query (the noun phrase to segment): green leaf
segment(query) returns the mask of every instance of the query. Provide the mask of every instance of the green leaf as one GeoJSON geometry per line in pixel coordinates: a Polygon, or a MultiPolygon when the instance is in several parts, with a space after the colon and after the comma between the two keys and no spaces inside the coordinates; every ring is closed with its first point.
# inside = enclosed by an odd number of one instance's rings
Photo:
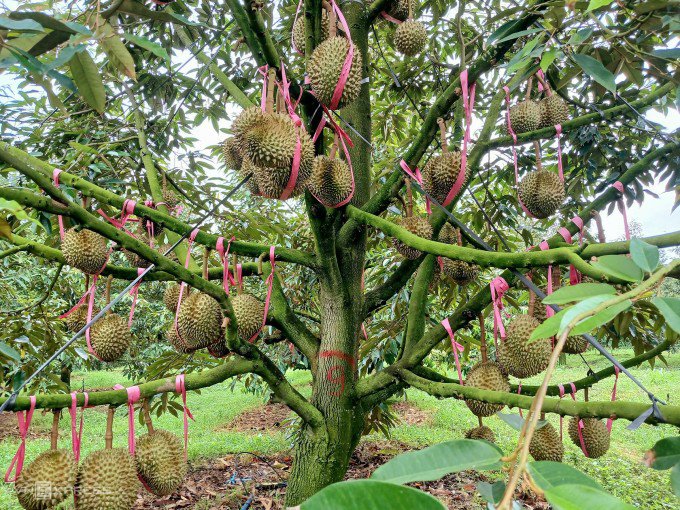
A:
{"type": "Polygon", "coordinates": [[[590,0],[589,4],[586,10],[586,12],[592,11],[597,9],[608,5],[612,3],[612,0],[590,0]]]}
{"type": "Polygon", "coordinates": [[[673,467],[671,471],[670,478],[671,486],[675,495],[680,498],[680,462],[673,467]]]}
{"type": "Polygon", "coordinates": [[[189,20],[189,19],[182,15],[174,12],[168,12],[170,15],[185,25],[190,26],[202,26],[207,27],[207,25],[189,20]]]}
{"type": "Polygon", "coordinates": [[[584,300],[566,309],[566,312],[562,318],[558,330],[558,334],[561,334],[576,317],[584,313],[589,312],[608,300],[612,299],[612,297],[607,295],[599,295],[584,300]]]}
{"type": "Polygon", "coordinates": [[[643,276],[642,270],[629,258],[623,255],[608,255],[597,258],[599,259],[592,263],[593,266],[610,275],[623,280],[634,282],[642,280],[643,276]]]}
{"type": "Polygon", "coordinates": [[[529,35],[543,31],[545,29],[539,28],[535,28],[533,29],[529,29],[520,31],[504,37],[498,41],[499,44],[507,41],[516,39],[523,36],[529,35]]]}
{"type": "Polygon", "coordinates": [[[102,79],[98,69],[94,61],[87,51],[75,54],[69,63],[72,75],[79,92],[85,101],[100,114],[104,112],[106,100],[106,94],[102,79]]]}
{"type": "Polygon", "coordinates": [[[672,60],[680,58],[680,48],[665,48],[661,49],[656,49],[651,51],[652,55],[662,58],[672,60]]]}
{"type": "Polygon", "coordinates": [[[560,462],[544,461],[530,462],[527,467],[530,475],[535,484],[541,489],[545,491],[563,485],[578,485],[589,486],[602,491],[602,487],[597,482],[572,466],[560,462]]]}
{"type": "Polygon", "coordinates": [[[570,336],[578,336],[593,330],[611,321],[617,316],[632,306],[632,301],[626,300],[616,304],[578,323],[571,331],[570,336]]]}
{"type": "Polygon", "coordinates": [[[27,32],[44,32],[44,27],[39,23],[35,21],[30,19],[14,20],[4,16],[0,16],[0,28],[16,31],[27,32]]]}
{"type": "Polygon", "coordinates": [[[118,70],[133,80],[136,80],[135,62],[133,58],[118,35],[110,24],[108,22],[101,24],[96,34],[100,44],[106,53],[111,64],[118,70]]]}
{"type": "Polygon", "coordinates": [[[611,285],[600,283],[582,283],[575,285],[562,287],[544,298],[542,302],[545,304],[551,304],[560,305],[580,300],[599,295],[616,295],[616,289],[611,285]]]}
{"type": "Polygon", "coordinates": [[[601,62],[589,56],[582,54],[574,53],[573,58],[583,71],[606,89],[614,93],[616,92],[615,76],[608,70],[604,66],[601,62]]]}
{"type": "Polygon", "coordinates": [[[576,46],[580,44],[586,40],[591,36],[595,29],[589,28],[584,28],[576,31],[570,38],[568,44],[572,46],[576,46]]]}
{"type": "Polygon", "coordinates": [[[566,310],[562,310],[553,316],[547,319],[535,329],[530,336],[529,341],[530,342],[536,341],[541,339],[550,338],[556,335],[558,331],[562,317],[566,314],[566,310]]]}
{"type": "Polygon", "coordinates": [[[633,238],[630,243],[630,249],[631,257],[634,263],[645,272],[650,273],[654,271],[659,266],[659,248],[636,238],[633,238]]]}
{"type": "Polygon", "coordinates": [[[645,456],[648,465],[655,470],[666,470],[671,468],[680,462],[680,436],[675,436],[673,437],[669,437],[659,440],[645,456]]]}
{"type": "Polygon", "coordinates": [[[562,485],[545,491],[545,497],[554,510],[635,510],[634,506],[625,503],[607,493],[587,485],[570,485],[562,485]]]}
{"type": "Polygon", "coordinates": [[[125,39],[140,47],[149,51],[159,57],[170,63],[170,58],[165,48],[164,48],[159,44],[152,41],[144,37],[124,32],[123,35],[125,39]]]}
{"type": "Polygon", "coordinates": [[[502,455],[501,449],[484,441],[462,439],[437,444],[421,450],[404,453],[392,459],[375,470],[370,478],[400,484],[418,481],[425,481],[436,480],[448,474],[469,469],[485,469],[498,462],[502,455]]]}
{"type": "Polygon", "coordinates": [[[0,341],[0,353],[6,357],[13,359],[14,361],[21,362],[21,357],[20,353],[10,346],[0,341]]]}
{"type": "Polygon", "coordinates": [[[493,485],[487,482],[482,482],[478,483],[476,487],[481,496],[486,502],[494,504],[498,504],[501,500],[505,491],[506,486],[503,481],[499,481],[493,484],[493,485]]]}
{"type": "Polygon", "coordinates": [[[557,57],[558,53],[554,48],[546,50],[543,54],[541,58],[540,67],[545,73],[547,70],[557,57]]]}
{"type": "Polygon", "coordinates": [[[442,503],[432,496],[422,491],[413,488],[375,480],[355,480],[336,483],[325,488],[312,496],[299,506],[300,510],[384,510],[388,501],[390,510],[444,510],[445,508],[442,503]]]}
{"type": "Polygon", "coordinates": [[[493,44],[498,40],[506,36],[510,28],[516,25],[517,20],[511,20],[503,24],[490,35],[486,41],[485,48],[493,44]]]}
{"type": "Polygon", "coordinates": [[[652,302],[659,310],[665,319],[668,326],[676,332],[680,334],[680,298],[664,297],[653,297],[652,302]]]}
{"type": "MultiPolygon", "coordinates": [[[[525,421],[523,417],[518,414],[505,414],[500,412],[495,414],[507,424],[516,430],[520,431],[523,426],[525,421]]],[[[537,430],[543,427],[548,423],[544,420],[538,420],[537,424],[536,429],[537,430]]]]}

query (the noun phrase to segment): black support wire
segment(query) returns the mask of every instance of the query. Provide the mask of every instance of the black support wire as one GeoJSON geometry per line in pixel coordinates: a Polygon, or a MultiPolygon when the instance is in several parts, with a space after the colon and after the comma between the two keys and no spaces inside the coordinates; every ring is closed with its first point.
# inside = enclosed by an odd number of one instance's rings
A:
{"type": "MultiPolygon", "coordinates": [[[[56,351],[42,364],[17,388],[12,392],[10,396],[0,407],[0,412],[13,410],[17,398],[22,389],[36,377],[40,374],[71,345],[79,338],[83,336],[87,330],[101,318],[115,305],[122,300],[135,285],[143,280],[144,276],[155,268],[155,263],[151,263],[141,274],[131,281],[129,285],[114,298],[82,328],[69,340],[56,351]]],[[[199,228],[205,220],[210,217],[229,199],[252,177],[252,172],[243,178],[235,187],[231,189],[224,198],[209,211],[204,214],[196,223],[191,230],[186,232],[170,247],[163,253],[163,257],[167,255],[189,236],[192,231],[199,228]]]]}

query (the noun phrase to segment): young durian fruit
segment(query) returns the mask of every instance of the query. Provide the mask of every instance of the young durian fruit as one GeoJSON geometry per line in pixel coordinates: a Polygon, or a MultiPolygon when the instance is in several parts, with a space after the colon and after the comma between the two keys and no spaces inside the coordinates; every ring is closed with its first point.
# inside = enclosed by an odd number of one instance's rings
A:
{"type": "Polygon", "coordinates": [[[405,21],[409,17],[409,13],[415,12],[417,8],[417,0],[397,0],[393,2],[387,13],[394,18],[400,21],[405,21]]]}
{"type": "Polygon", "coordinates": [[[569,336],[566,341],[563,347],[562,352],[568,354],[580,354],[584,352],[588,349],[589,345],[588,341],[584,337],[580,336],[569,336]]]}
{"type": "Polygon", "coordinates": [[[440,204],[444,205],[447,197],[458,180],[461,171],[466,172],[466,169],[462,169],[462,153],[458,151],[449,151],[446,139],[446,127],[443,119],[439,117],[438,122],[440,128],[442,147],[442,154],[431,157],[425,166],[422,173],[423,181],[423,189],[440,204]]]}
{"type": "MultiPolygon", "coordinates": [[[[583,438],[583,446],[584,446],[589,458],[598,458],[604,455],[608,450],[610,446],[610,434],[603,422],[595,418],[583,418],[583,428],[581,433],[583,438]]],[[[578,431],[579,416],[575,416],[569,420],[568,431],[570,438],[574,444],[580,448],[582,447],[578,431]]]]}
{"type": "Polygon", "coordinates": [[[95,232],[88,229],[77,230],[73,227],[65,232],[61,247],[64,258],[67,264],[80,270],[87,274],[97,274],[106,265],[108,256],[107,239],[95,232]]]}
{"type": "Polygon", "coordinates": [[[61,410],[54,410],[50,450],[43,452],[25,468],[20,473],[15,484],[15,489],[20,506],[27,510],[45,510],[57,507],[72,494],[76,479],[77,467],[74,456],[70,450],[57,448],[58,436],[58,423],[61,410]]]}
{"type": "Polygon", "coordinates": [[[535,430],[529,446],[529,452],[536,461],[547,461],[562,462],[564,448],[559,434],[554,427],[550,423],[546,423],[545,425],[535,430]]]}
{"type": "Polygon", "coordinates": [[[394,43],[397,51],[407,56],[414,56],[422,52],[427,42],[427,32],[424,25],[420,22],[410,18],[398,25],[394,35],[394,43]]]}
{"type": "MultiPolygon", "coordinates": [[[[243,340],[248,341],[258,334],[264,323],[264,303],[249,293],[244,292],[242,282],[239,282],[236,294],[231,294],[230,298],[233,311],[236,319],[238,335],[243,340]]],[[[233,258],[233,267],[237,267],[237,259],[235,255],[233,258]]]]}
{"type": "Polygon", "coordinates": [[[352,174],[351,170],[345,161],[335,157],[338,149],[338,135],[336,134],[329,156],[321,155],[315,158],[312,172],[307,184],[307,188],[315,198],[325,205],[332,206],[343,202],[348,199],[352,193],[354,187],[352,174]]]}
{"type": "Polygon", "coordinates": [[[105,439],[106,443],[105,449],[92,452],[80,465],[76,481],[77,505],[77,510],[130,510],[136,502],[140,484],[138,479],[134,460],[126,448],[112,448],[112,427],[115,408],[109,407],[105,439]]]}
{"type": "Polygon", "coordinates": [[[241,170],[243,159],[243,154],[237,138],[232,136],[225,139],[221,146],[223,158],[227,167],[228,168],[237,171],[241,170]]]}
{"type": "Polygon", "coordinates": [[[224,358],[228,356],[231,352],[228,347],[224,338],[221,338],[215,343],[207,347],[209,354],[216,358],[224,358]]]}
{"type": "MultiPolygon", "coordinates": [[[[163,298],[163,302],[166,308],[170,311],[175,313],[178,305],[180,289],[180,283],[169,283],[164,292],[163,298]]],[[[188,297],[191,292],[191,288],[189,286],[185,286],[182,298],[183,301],[188,297]]]]}
{"type": "Polygon", "coordinates": [[[520,182],[518,186],[518,194],[521,201],[530,213],[538,219],[543,219],[547,218],[555,213],[563,203],[566,195],[564,185],[558,174],[542,169],[528,173],[520,182]]]}
{"type": "MultiPolygon", "coordinates": [[[[444,274],[453,280],[458,285],[464,286],[477,279],[479,268],[477,265],[463,261],[443,258],[442,270],[444,274]]],[[[440,240],[444,239],[449,240],[452,236],[455,240],[447,244],[452,244],[456,243],[462,247],[462,239],[459,230],[455,230],[451,236],[450,230],[454,230],[448,222],[441,231],[445,234],[440,233],[440,240]]]]}
{"type": "Polygon", "coordinates": [[[540,323],[531,315],[522,314],[514,318],[507,328],[507,335],[505,340],[498,345],[498,360],[500,364],[509,374],[519,378],[527,378],[542,372],[547,368],[552,352],[552,343],[550,339],[543,339],[531,342],[529,340],[530,335],[540,323]]]}
{"type": "MultiPolygon", "coordinates": [[[[465,385],[486,390],[509,392],[510,386],[507,375],[504,373],[499,364],[491,361],[482,361],[473,366],[468,373],[466,378],[465,385]]],[[[503,404],[494,404],[476,400],[468,399],[464,401],[472,413],[480,417],[485,417],[490,416],[502,410],[504,406],[503,404]]]]}
{"type": "Polygon", "coordinates": [[[180,199],[178,196],[167,183],[167,177],[164,171],[162,182],[162,193],[163,201],[167,208],[172,209],[177,207],[180,203],[180,199]]]}
{"type": "Polygon", "coordinates": [[[237,141],[251,129],[263,122],[265,114],[259,106],[252,106],[242,111],[234,120],[231,127],[232,132],[237,141]]]}
{"type": "Polygon", "coordinates": [[[465,438],[470,439],[481,440],[485,440],[492,443],[495,443],[495,435],[493,431],[488,427],[484,425],[480,425],[479,427],[472,428],[465,433],[465,438]]]}
{"type": "MultiPolygon", "coordinates": [[[[121,250],[127,261],[134,267],[142,268],[146,268],[150,266],[151,262],[137,254],[124,248],[121,250]]],[[[147,245],[150,245],[150,238],[146,230],[140,228],[140,229],[133,233],[133,237],[137,240],[147,245]]]]}
{"type": "Polygon", "coordinates": [[[169,326],[165,333],[165,337],[168,342],[178,353],[185,354],[189,354],[197,350],[188,348],[182,340],[177,334],[177,330],[173,321],[169,326]]]}
{"type": "Polygon", "coordinates": [[[561,97],[556,94],[552,94],[539,101],[540,115],[540,127],[551,127],[560,124],[560,125],[570,120],[570,113],[568,105],[561,97]]]}
{"type": "MultiPolygon", "coordinates": [[[[433,234],[432,228],[427,218],[416,216],[406,216],[408,217],[398,219],[397,224],[406,229],[410,232],[420,237],[430,240],[433,234]]],[[[398,253],[407,258],[413,260],[418,258],[422,255],[421,251],[411,247],[394,238],[393,240],[393,244],[398,253]]]]}
{"type": "Polygon", "coordinates": [[[541,109],[537,102],[531,99],[527,99],[510,108],[510,121],[512,129],[515,133],[522,133],[536,130],[541,127],[541,109]]]}
{"type": "Polygon", "coordinates": [[[148,402],[145,402],[143,410],[148,432],[137,440],[135,451],[135,464],[138,476],[143,480],[152,493],[158,496],[166,496],[175,492],[182,484],[186,476],[188,469],[182,442],[179,437],[166,430],[154,429],[151,420],[148,408],[148,402]]]}
{"type": "Polygon", "coordinates": [[[109,313],[94,324],[91,328],[90,337],[92,347],[98,357],[103,361],[108,362],[112,362],[121,358],[128,349],[132,341],[132,335],[128,326],[126,319],[115,313],[109,313]]]}
{"type": "MultiPolygon", "coordinates": [[[[292,32],[292,38],[294,46],[298,52],[304,55],[306,50],[306,20],[303,12],[300,12],[293,25],[292,32]]],[[[322,9],[321,27],[322,27],[321,42],[325,41],[329,36],[330,32],[330,18],[326,10],[322,9]]]]}
{"type": "MultiPolygon", "coordinates": [[[[88,304],[84,303],[70,314],[63,319],[67,330],[73,333],[80,331],[87,323],[88,309],[88,304]]],[[[99,308],[97,306],[93,306],[92,316],[94,317],[99,312],[99,308]]]]}

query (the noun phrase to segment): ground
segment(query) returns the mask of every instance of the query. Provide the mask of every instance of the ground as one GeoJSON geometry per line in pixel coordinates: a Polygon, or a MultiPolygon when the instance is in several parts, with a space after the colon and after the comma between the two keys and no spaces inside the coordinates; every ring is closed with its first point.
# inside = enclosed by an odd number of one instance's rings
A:
{"type": "MultiPolygon", "coordinates": [[[[290,464],[290,444],[286,434],[290,413],[280,404],[264,404],[261,397],[244,393],[239,386],[233,392],[224,384],[189,395],[188,403],[197,420],[190,424],[189,443],[190,477],[178,494],[161,500],[145,495],[139,499],[136,509],[163,508],[194,508],[198,510],[241,508],[255,487],[252,509],[281,509],[283,490],[281,482],[287,475],[290,464]]],[[[651,470],[642,463],[643,453],[661,438],[677,434],[677,429],[669,426],[656,427],[644,426],[636,431],[626,431],[627,422],[614,422],[611,450],[601,459],[585,459],[580,450],[565,437],[565,462],[576,466],[600,482],[606,489],[620,498],[645,510],[678,508],[678,501],[670,490],[667,471],[659,472],[651,470]]],[[[407,401],[397,404],[396,411],[402,420],[389,441],[377,433],[365,438],[353,458],[348,478],[367,477],[375,467],[401,451],[462,437],[466,430],[476,425],[476,418],[468,412],[463,402],[452,400],[439,400],[412,389],[407,395],[407,401]]],[[[481,480],[494,481],[502,476],[498,473],[477,474],[466,472],[427,484],[424,488],[443,501],[452,509],[483,508],[481,501],[475,494],[475,484],[481,480]]],[[[634,374],[660,397],[676,404],[676,389],[680,384],[680,353],[666,355],[669,367],[658,361],[654,369],[647,364],[633,370],[634,374]]],[[[85,414],[85,437],[83,443],[83,455],[102,447],[106,414],[98,409],[88,409],[85,414]]],[[[27,462],[48,447],[51,416],[36,412],[27,447],[27,462]]],[[[0,466],[5,469],[18,447],[14,415],[0,415],[0,466]]],[[[126,384],[116,372],[91,372],[74,376],[74,386],[109,387],[118,382],[126,384]]],[[[508,452],[515,444],[517,432],[495,416],[484,421],[495,431],[499,447],[508,452]]],[[[578,357],[569,357],[566,365],[558,368],[555,380],[564,383],[586,376],[586,367],[578,357]]],[[[618,398],[644,402],[646,397],[626,377],[620,377],[618,398]]],[[[127,420],[121,408],[116,417],[114,432],[114,446],[125,446],[127,439],[127,420]]],[[[0,508],[9,510],[20,509],[9,484],[0,486],[0,508]]],[[[182,434],[181,420],[169,414],[155,420],[156,427],[182,434]]],[[[613,378],[596,385],[590,392],[591,401],[610,399],[613,378]]],[[[294,372],[290,377],[303,394],[311,391],[308,376],[294,372]]],[[[70,447],[69,421],[62,419],[59,446],[70,447]]],[[[585,357],[595,370],[604,368],[607,363],[591,351],[585,357]]],[[[525,503],[527,508],[546,508],[545,504],[528,495],[525,503]]],[[[632,356],[632,350],[620,349],[616,353],[622,360],[632,356]]],[[[556,418],[549,417],[557,428],[560,424],[556,418]]],[[[538,383],[540,376],[525,382],[538,383]]]]}

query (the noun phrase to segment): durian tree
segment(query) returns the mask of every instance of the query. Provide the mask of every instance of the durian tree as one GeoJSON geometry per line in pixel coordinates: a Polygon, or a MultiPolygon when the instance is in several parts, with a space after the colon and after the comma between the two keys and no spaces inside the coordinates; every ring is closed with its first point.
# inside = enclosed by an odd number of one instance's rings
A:
{"type": "MultiPolygon", "coordinates": [[[[676,116],[678,50],[667,47],[677,26],[677,2],[409,1],[284,2],[145,2],[112,0],[76,7],[22,2],[0,18],[0,60],[7,100],[1,102],[0,239],[3,279],[15,278],[30,260],[62,282],[48,285],[46,303],[61,313],[74,305],[95,274],[110,277],[106,292],[113,296],[152,263],[141,288],[133,338],[121,307],[91,327],[90,363],[125,360],[134,351],[142,398],[175,393],[174,374],[187,371],[186,388],[191,391],[239,377],[252,387],[265,386],[300,418],[286,500],[292,507],[341,478],[364,431],[383,428],[389,420],[386,403],[410,386],[442,397],[464,398],[475,415],[491,416],[506,405],[528,409],[539,387],[510,385],[508,374],[523,377],[545,371],[554,348],[550,341],[527,343],[533,331],[546,320],[544,305],[525,288],[517,273],[530,273],[540,287],[564,284],[570,267],[584,279],[618,286],[622,294],[632,280],[602,260],[632,251],[630,240],[606,242],[599,217],[654,198],[654,183],[678,190],[678,136],[645,115],[650,110],[676,116]],[[519,317],[497,348],[485,339],[494,327],[491,281],[500,275],[509,284],[506,303],[519,317]],[[454,358],[444,318],[464,349],[463,358],[477,361],[463,386],[435,370],[454,358]],[[303,396],[285,377],[290,369],[310,371],[313,379],[311,397],[303,396]],[[161,336],[165,345],[150,354],[138,345],[140,339],[161,336]],[[207,147],[201,137],[210,128],[227,138],[221,146],[207,147]],[[146,309],[162,320],[137,321],[146,309]],[[586,225],[578,244],[576,214],[586,225]],[[241,183],[243,187],[225,203],[225,195],[241,183]],[[196,220],[211,212],[194,232],[196,220]]],[[[630,341],[637,355],[623,366],[635,366],[663,354],[678,338],[669,318],[678,313],[643,298],[597,329],[597,339],[611,347],[630,341]]],[[[0,344],[7,393],[63,343],[93,315],[82,310],[70,326],[52,316],[49,343],[26,326],[31,309],[7,317],[0,344]]],[[[593,419],[636,419],[649,405],[618,401],[559,405],[557,386],[549,386],[542,410],[593,419]]],[[[59,369],[52,364],[27,390],[38,392],[37,408],[58,409],[70,406],[69,393],[44,382],[59,369]]],[[[122,405],[128,400],[124,389],[90,394],[90,405],[122,405]]],[[[680,245],[680,231],[644,239],[648,245],[664,248],[680,245]]],[[[575,382],[580,391],[614,374],[613,366],[575,382]]],[[[666,423],[680,425],[680,409],[659,405],[666,423]]],[[[83,340],[78,340],[65,354],[86,356],[83,340]]],[[[23,394],[11,403],[14,410],[28,409],[29,399],[23,394]]],[[[490,439],[482,426],[469,437],[490,439]]],[[[20,299],[33,303],[36,292],[29,289],[20,299]]],[[[672,266],[662,277],[678,277],[672,266]]],[[[574,353],[588,345],[574,341],[574,353]]]]}

